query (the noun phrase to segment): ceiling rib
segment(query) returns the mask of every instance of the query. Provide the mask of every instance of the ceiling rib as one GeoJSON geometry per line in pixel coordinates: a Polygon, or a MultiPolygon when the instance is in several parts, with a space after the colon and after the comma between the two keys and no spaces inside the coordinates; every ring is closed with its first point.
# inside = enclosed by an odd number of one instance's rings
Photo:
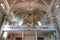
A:
{"type": "Polygon", "coordinates": [[[49,6],[45,1],[41,0],[48,8],[49,6]]]}
{"type": "Polygon", "coordinates": [[[13,5],[18,1],[16,0],[11,4],[10,9],[11,9],[13,5]]]}
{"type": "Polygon", "coordinates": [[[9,9],[9,5],[7,1],[8,0],[4,0],[4,3],[6,7],[6,11],[10,10],[9,9]]]}

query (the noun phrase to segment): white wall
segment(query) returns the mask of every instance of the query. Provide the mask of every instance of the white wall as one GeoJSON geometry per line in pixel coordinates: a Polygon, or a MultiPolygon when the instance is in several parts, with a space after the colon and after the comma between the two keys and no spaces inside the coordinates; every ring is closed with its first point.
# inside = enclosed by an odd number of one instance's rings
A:
{"type": "Polygon", "coordinates": [[[24,38],[25,36],[24,40],[36,40],[36,39],[35,35],[25,35],[24,38]]]}

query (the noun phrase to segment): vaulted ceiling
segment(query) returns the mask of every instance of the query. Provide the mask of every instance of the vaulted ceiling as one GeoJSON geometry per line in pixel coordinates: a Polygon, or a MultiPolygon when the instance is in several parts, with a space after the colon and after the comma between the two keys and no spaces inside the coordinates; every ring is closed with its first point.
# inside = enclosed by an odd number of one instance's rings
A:
{"type": "Polygon", "coordinates": [[[40,10],[45,10],[43,11],[47,10],[45,11],[50,11],[52,7],[56,0],[4,0],[5,5],[6,3],[7,9],[12,9],[12,7],[15,11],[15,7],[21,6],[21,8],[27,7],[25,8],[32,6],[30,7],[36,8],[34,7],[39,8],[40,8],[40,10]],[[42,8],[43,8],[44,9],[42,9],[42,8]]]}
{"type": "Polygon", "coordinates": [[[12,11],[13,12],[13,15],[16,15],[17,13],[21,12],[21,13],[24,13],[27,12],[28,10],[33,10],[35,14],[36,13],[36,14],[41,15],[42,13],[45,14],[51,12],[51,11],[54,11],[54,8],[56,8],[54,7],[57,1],[57,0],[0,0],[0,2],[1,4],[4,4],[5,7],[4,7],[4,10],[3,7],[0,5],[1,7],[0,8],[2,9],[0,11],[1,13],[0,13],[1,15],[0,15],[1,17],[0,17],[0,24],[2,24],[2,20],[4,17],[5,14],[12,11]],[[39,10],[37,11],[37,10],[39,10]],[[37,13],[38,12],[38,13],[37,13]],[[3,15],[3,16],[2,16],[3,15]]]}

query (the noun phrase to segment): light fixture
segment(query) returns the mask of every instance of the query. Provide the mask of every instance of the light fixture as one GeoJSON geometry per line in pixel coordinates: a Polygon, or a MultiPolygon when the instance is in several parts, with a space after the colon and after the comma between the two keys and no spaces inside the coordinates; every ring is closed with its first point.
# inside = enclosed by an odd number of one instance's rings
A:
{"type": "Polygon", "coordinates": [[[5,7],[4,4],[0,4],[4,10],[5,7]]]}
{"type": "Polygon", "coordinates": [[[58,5],[55,7],[58,8],[60,6],[58,5]]]}
{"type": "Polygon", "coordinates": [[[8,32],[4,32],[3,37],[6,39],[8,35],[8,32]]]}
{"type": "Polygon", "coordinates": [[[38,21],[38,25],[41,26],[42,24],[42,23],[38,21]]]}
{"type": "Polygon", "coordinates": [[[21,26],[23,24],[23,20],[20,20],[19,25],[21,26]]]}

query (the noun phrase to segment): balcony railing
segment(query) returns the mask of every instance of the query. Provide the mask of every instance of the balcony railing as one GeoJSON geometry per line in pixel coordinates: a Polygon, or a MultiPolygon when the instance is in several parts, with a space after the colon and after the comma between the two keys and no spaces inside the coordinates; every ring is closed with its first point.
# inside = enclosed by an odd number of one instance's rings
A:
{"type": "Polygon", "coordinates": [[[28,27],[16,25],[15,26],[13,25],[3,25],[1,29],[1,30],[6,31],[17,30],[37,30],[48,31],[52,31],[56,30],[55,26],[53,25],[45,25],[33,27],[28,27]]]}

